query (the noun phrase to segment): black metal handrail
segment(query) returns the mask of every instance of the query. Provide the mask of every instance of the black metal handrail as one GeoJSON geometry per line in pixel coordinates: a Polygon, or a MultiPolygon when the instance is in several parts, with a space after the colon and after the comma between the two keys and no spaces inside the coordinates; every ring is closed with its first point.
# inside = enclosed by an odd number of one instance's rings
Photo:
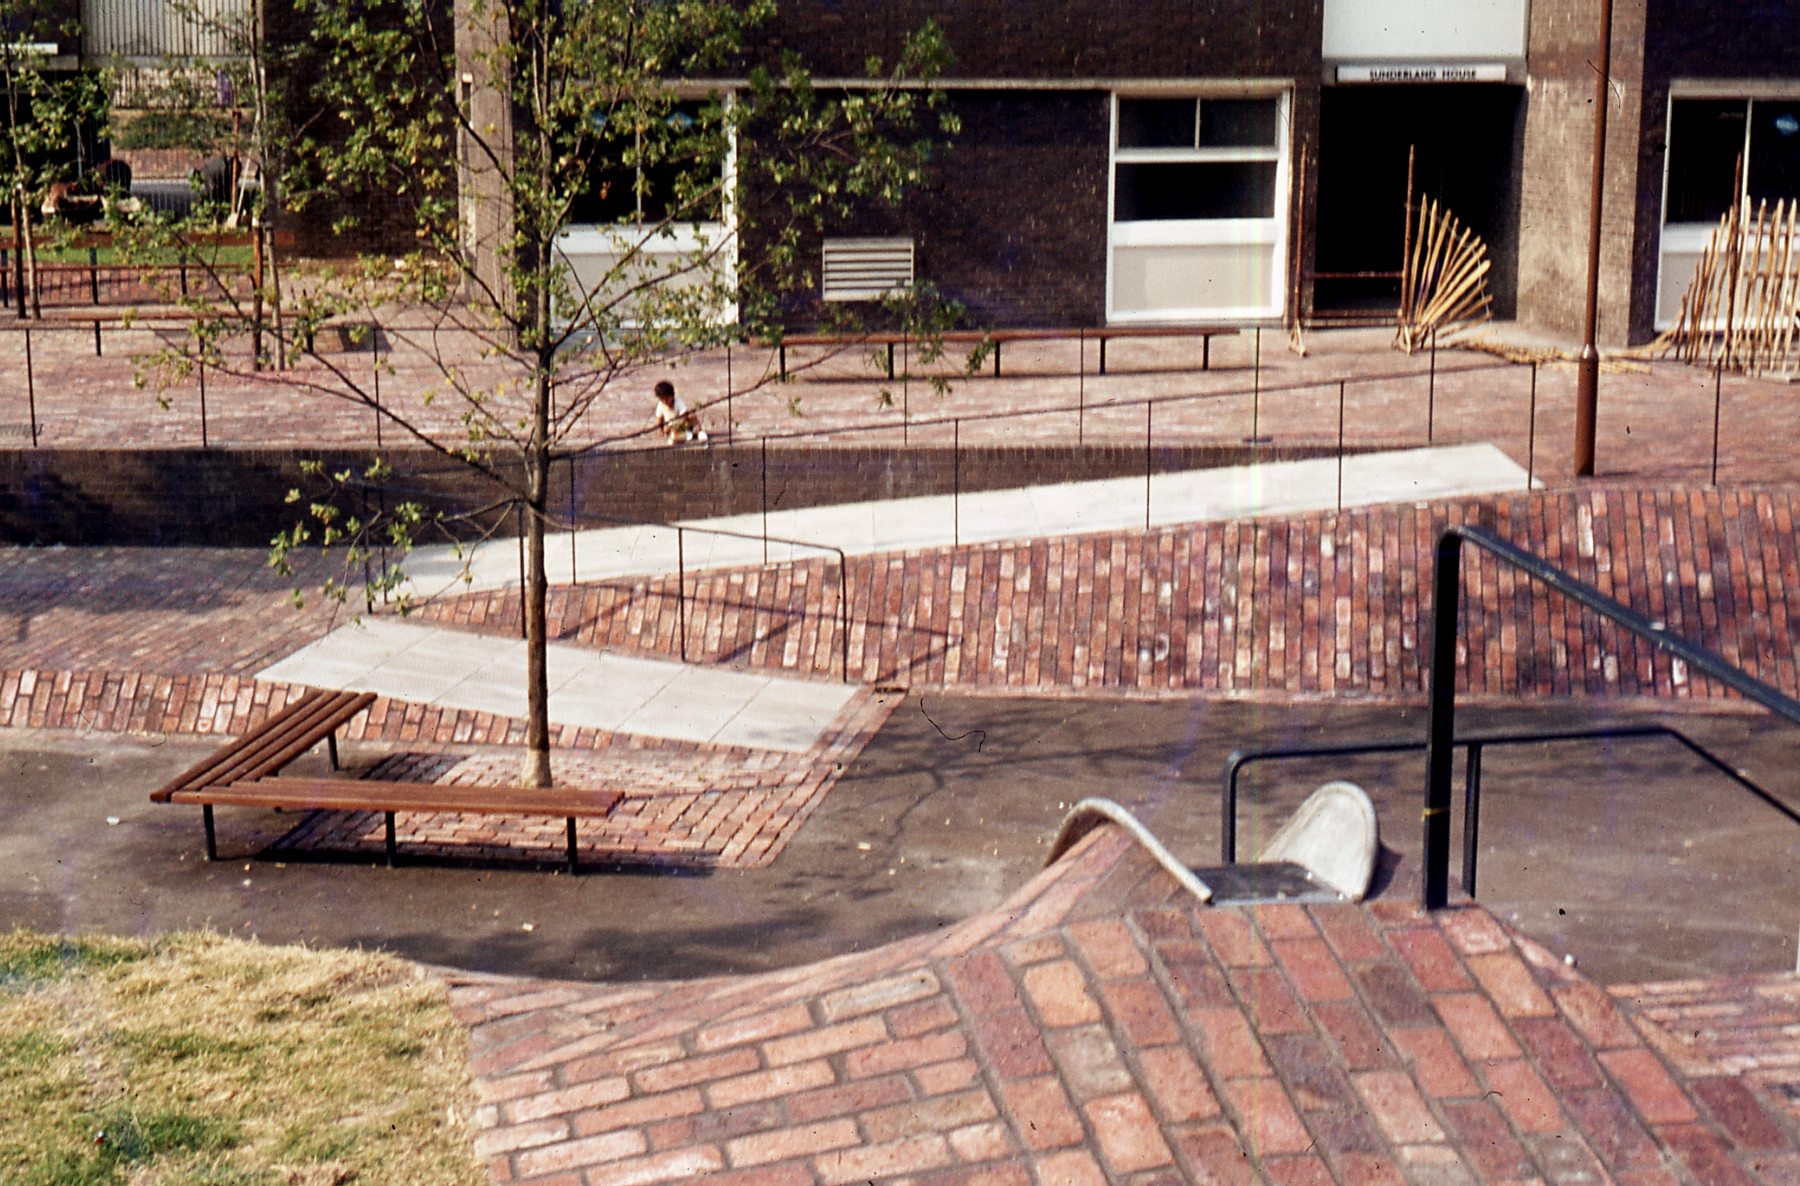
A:
{"type": "Polygon", "coordinates": [[[1447,904],[1450,836],[1451,780],[1456,739],[1454,734],[1456,641],[1460,613],[1462,544],[1466,541],[1596,613],[1793,724],[1800,724],[1800,701],[1751,676],[1713,652],[1667,631],[1666,626],[1629,608],[1558,567],[1506,541],[1490,529],[1472,525],[1450,525],[1440,536],[1435,549],[1431,664],[1428,689],[1425,796],[1423,814],[1422,905],[1431,911],[1447,904]]]}
{"type": "MultiPolygon", "coordinates": [[[[1514,731],[1474,734],[1456,738],[1452,744],[1466,749],[1465,768],[1463,891],[1473,898],[1476,892],[1477,864],[1483,749],[1490,746],[1647,737],[1664,737],[1674,740],[1798,825],[1800,815],[1750,780],[1743,772],[1732,766],[1677,729],[1659,724],[1611,726],[1565,731],[1514,731]]],[[[1234,751],[1228,756],[1223,777],[1221,845],[1222,864],[1235,864],[1240,772],[1250,764],[1271,761],[1418,751],[1428,748],[1426,739],[1394,738],[1360,742],[1272,747],[1234,751]]]]}

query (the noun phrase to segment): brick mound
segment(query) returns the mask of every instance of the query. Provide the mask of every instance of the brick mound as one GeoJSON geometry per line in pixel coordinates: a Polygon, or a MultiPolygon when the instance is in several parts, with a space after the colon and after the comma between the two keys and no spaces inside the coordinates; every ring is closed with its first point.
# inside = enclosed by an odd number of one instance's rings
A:
{"type": "MultiPolygon", "coordinates": [[[[736,1186],[866,1182],[1056,1184],[1169,1182],[1319,1184],[1609,1183],[1654,1186],[1800,1182],[1800,1126],[1760,1080],[1729,1061],[1673,1058],[1666,1032],[1470,903],[1429,916],[1405,903],[1208,909],[1196,902],[1117,828],[1102,827],[1000,908],[938,933],[784,972],[681,983],[613,986],[452,974],[452,1003],[468,1025],[480,1098],[478,1147],[497,1182],[650,1183],[696,1177],[736,1186]]],[[[1791,1016],[1798,998],[1767,980],[1791,1016]]]]}

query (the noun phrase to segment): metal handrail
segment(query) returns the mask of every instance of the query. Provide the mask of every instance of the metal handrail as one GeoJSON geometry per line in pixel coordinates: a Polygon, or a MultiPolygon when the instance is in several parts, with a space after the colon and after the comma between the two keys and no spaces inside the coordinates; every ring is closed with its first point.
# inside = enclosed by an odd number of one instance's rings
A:
{"type": "MultiPolygon", "coordinates": [[[[1486,746],[1643,737],[1670,737],[1796,824],[1800,824],[1800,816],[1738,770],[1680,731],[1669,726],[1648,724],[1612,726],[1568,731],[1514,731],[1474,734],[1456,738],[1452,744],[1468,750],[1465,762],[1464,837],[1462,888],[1472,898],[1476,892],[1481,786],[1481,755],[1486,746]]],[[[1237,812],[1240,773],[1245,767],[1258,762],[1418,751],[1428,748],[1426,739],[1393,738],[1362,742],[1274,747],[1234,751],[1228,756],[1223,777],[1221,855],[1223,864],[1236,864],[1237,812]]]]}
{"type": "Polygon", "coordinates": [[[1447,905],[1452,767],[1456,742],[1454,731],[1456,642],[1462,587],[1460,576],[1462,544],[1467,541],[1538,581],[1794,724],[1800,724],[1800,701],[1753,677],[1715,653],[1667,631],[1665,624],[1642,615],[1557,567],[1507,541],[1488,528],[1471,525],[1449,525],[1438,538],[1434,558],[1434,596],[1432,614],[1432,648],[1426,728],[1426,782],[1423,814],[1422,905],[1431,911],[1447,905]]]}

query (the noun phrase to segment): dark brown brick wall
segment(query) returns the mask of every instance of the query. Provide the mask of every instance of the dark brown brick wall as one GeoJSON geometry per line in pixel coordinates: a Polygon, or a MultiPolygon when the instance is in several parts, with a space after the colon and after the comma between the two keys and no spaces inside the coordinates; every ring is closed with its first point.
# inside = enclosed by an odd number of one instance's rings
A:
{"type": "MultiPolygon", "coordinates": [[[[311,497],[323,487],[300,473],[302,460],[321,459],[332,469],[363,470],[371,456],[366,451],[293,449],[0,450],[0,544],[263,546],[300,517],[285,496],[297,487],[311,497]]],[[[959,465],[951,448],[770,448],[766,500],[771,510],[933,494],[1011,488],[1032,484],[1143,474],[1146,460],[1141,446],[1045,446],[964,448],[959,465]]],[[[763,451],[755,445],[652,449],[590,455],[576,465],[576,507],[587,526],[605,526],[607,518],[660,521],[757,512],[764,504],[763,451]]],[[[421,451],[389,452],[396,474],[385,495],[390,502],[416,497],[432,508],[454,512],[484,505],[501,496],[494,486],[455,463],[421,451]]],[[[1241,463],[1253,454],[1244,447],[1191,445],[1155,449],[1150,463],[1157,472],[1241,463]]],[[[559,465],[553,479],[552,505],[557,516],[568,515],[568,468],[559,465]]],[[[1266,448],[1261,455],[1267,461],[1321,455],[1319,449],[1266,448]]],[[[357,511],[359,497],[344,503],[346,512],[357,511]]]]}

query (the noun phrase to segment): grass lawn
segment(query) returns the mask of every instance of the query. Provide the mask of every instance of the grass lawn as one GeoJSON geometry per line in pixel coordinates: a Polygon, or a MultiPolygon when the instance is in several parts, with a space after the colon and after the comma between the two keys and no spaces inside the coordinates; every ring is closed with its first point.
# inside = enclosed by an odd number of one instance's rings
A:
{"type": "Polygon", "coordinates": [[[125,1186],[360,1186],[482,1182],[485,1178],[472,1152],[472,1107],[463,1030],[452,1021],[443,986],[404,961],[377,954],[265,946],[206,933],[178,933],[150,942],[93,937],[70,940],[17,930],[0,938],[0,1181],[12,1186],[119,1183],[125,1186]]]}

